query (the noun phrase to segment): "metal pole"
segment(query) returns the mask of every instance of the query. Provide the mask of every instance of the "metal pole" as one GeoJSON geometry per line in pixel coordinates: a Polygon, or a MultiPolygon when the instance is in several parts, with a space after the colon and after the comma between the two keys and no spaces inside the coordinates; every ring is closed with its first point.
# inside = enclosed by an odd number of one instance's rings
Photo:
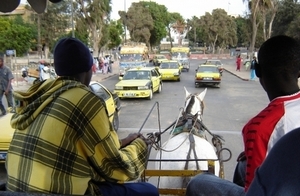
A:
{"type": "MultiPolygon", "coordinates": [[[[126,22],[127,18],[127,14],[126,14],[125,15],[125,23],[124,24],[125,28],[124,26],[125,32],[125,38],[124,43],[126,43],[127,34],[126,36],[127,32],[126,22]]],[[[124,12],[126,13],[126,5],[126,0],[124,0],[124,12]]]]}
{"type": "Polygon", "coordinates": [[[71,0],[71,13],[72,27],[72,37],[75,38],[74,25],[74,11],[73,0],[71,0]]]}

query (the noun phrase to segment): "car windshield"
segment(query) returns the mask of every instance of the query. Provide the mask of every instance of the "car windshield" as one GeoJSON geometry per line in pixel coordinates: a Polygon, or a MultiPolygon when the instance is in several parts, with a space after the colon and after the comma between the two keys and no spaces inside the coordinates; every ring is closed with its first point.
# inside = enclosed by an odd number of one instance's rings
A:
{"type": "Polygon", "coordinates": [[[166,59],[166,57],[164,56],[156,56],[158,60],[159,59],[166,59]]]}
{"type": "Polygon", "coordinates": [[[173,52],[172,55],[173,58],[187,58],[187,54],[183,52],[173,52]]]}
{"type": "Polygon", "coordinates": [[[219,61],[206,61],[205,64],[219,65],[221,65],[221,62],[219,61]]]}
{"type": "Polygon", "coordinates": [[[218,68],[216,67],[211,67],[201,66],[200,68],[199,66],[197,72],[200,73],[200,72],[203,73],[212,73],[219,72],[218,68]]]}
{"type": "Polygon", "coordinates": [[[160,66],[161,69],[178,69],[179,68],[177,63],[175,61],[174,63],[172,62],[170,63],[162,63],[160,66]]]}
{"type": "Polygon", "coordinates": [[[120,57],[121,57],[121,61],[125,62],[128,61],[139,61],[143,60],[143,58],[142,54],[121,54],[120,57]]]}
{"type": "Polygon", "coordinates": [[[123,77],[123,80],[149,80],[150,78],[150,71],[127,71],[123,77]]]}

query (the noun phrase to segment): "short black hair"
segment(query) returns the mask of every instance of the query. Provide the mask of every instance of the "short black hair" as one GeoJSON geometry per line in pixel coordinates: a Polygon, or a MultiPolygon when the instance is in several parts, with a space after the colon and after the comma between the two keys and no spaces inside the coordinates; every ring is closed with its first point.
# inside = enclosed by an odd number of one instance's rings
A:
{"type": "Polygon", "coordinates": [[[286,79],[293,79],[298,76],[300,68],[300,46],[299,42],[292,38],[284,35],[279,35],[271,38],[264,42],[260,49],[258,53],[258,61],[261,68],[261,73],[271,79],[277,79],[281,78],[286,79]],[[281,75],[283,77],[277,77],[281,75]]]}

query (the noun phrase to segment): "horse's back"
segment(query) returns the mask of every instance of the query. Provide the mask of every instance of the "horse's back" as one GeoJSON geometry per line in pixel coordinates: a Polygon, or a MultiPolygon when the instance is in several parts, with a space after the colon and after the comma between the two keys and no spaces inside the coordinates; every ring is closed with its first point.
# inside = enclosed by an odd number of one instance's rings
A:
{"type": "MultiPolygon", "coordinates": [[[[181,170],[186,169],[191,170],[197,170],[197,166],[196,161],[189,161],[187,162],[188,158],[188,153],[191,159],[218,159],[214,148],[211,143],[209,143],[206,139],[193,135],[195,143],[196,158],[192,149],[189,153],[191,147],[189,137],[189,133],[183,132],[171,138],[170,140],[163,144],[162,148],[167,151],[158,152],[155,158],[159,160],[162,159],[171,159],[186,160],[186,161],[160,162],[156,162],[155,166],[157,170],[161,169],[172,170],[181,170]],[[187,168],[185,168],[187,163],[187,168]],[[172,152],[165,152],[170,151],[172,152]]],[[[182,178],[172,177],[162,177],[160,180],[160,187],[177,188],[182,186],[182,178]]],[[[197,161],[201,171],[202,170],[208,170],[208,161],[197,161]]],[[[219,161],[215,161],[215,175],[219,176],[220,165],[219,161]]]]}

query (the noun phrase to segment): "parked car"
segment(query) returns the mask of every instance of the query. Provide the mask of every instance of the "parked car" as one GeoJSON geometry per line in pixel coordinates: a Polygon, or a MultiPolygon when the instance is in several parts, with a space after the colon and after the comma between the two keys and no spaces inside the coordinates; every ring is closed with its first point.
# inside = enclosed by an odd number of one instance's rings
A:
{"type": "Polygon", "coordinates": [[[182,68],[181,64],[176,60],[166,60],[168,61],[164,61],[160,64],[159,71],[161,75],[162,80],[175,80],[180,81],[181,70],[182,68]]]}
{"type": "Polygon", "coordinates": [[[128,70],[118,83],[115,86],[115,88],[114,93],[115,93],[121,98],[148,98],[150,101],[153,97],[153,93],[156,92],[160,93],[162,90],[163,82],[162,84],[161,76],[155,67],[142,67],[138,68],[135,68],[128,70]]]}
{"type": "Polygon", "coordinates": [[[221,79],[221,74],[219,71],[218,67],[213,64],[202,64],[201,66],[200,64],[196,70],[195,79],[195,87],[199,87],[201,85],[214,85],[218,87],[220,87],[221,79]]]}
{"type": "MultiPolygon", "coordinates": [[[[120,105],[120,101],[117,95],[108,90],[108,89],[101,84],[97,82],[91,82],[90,85],[90,89],[98,96],[99,96],[105,105],[108,113],[109,119],[115,131],[117,131],[119,127],[119,113],[121,108],[120,105]]],[[[8,113],[5,115],[0,117],[1,130],[0,133],[0,163],[6,162],[5,161],[6,157],[9,146],[13,136],[15,130],[11,127],[10,122],[13,113],[8,113]]]]}

